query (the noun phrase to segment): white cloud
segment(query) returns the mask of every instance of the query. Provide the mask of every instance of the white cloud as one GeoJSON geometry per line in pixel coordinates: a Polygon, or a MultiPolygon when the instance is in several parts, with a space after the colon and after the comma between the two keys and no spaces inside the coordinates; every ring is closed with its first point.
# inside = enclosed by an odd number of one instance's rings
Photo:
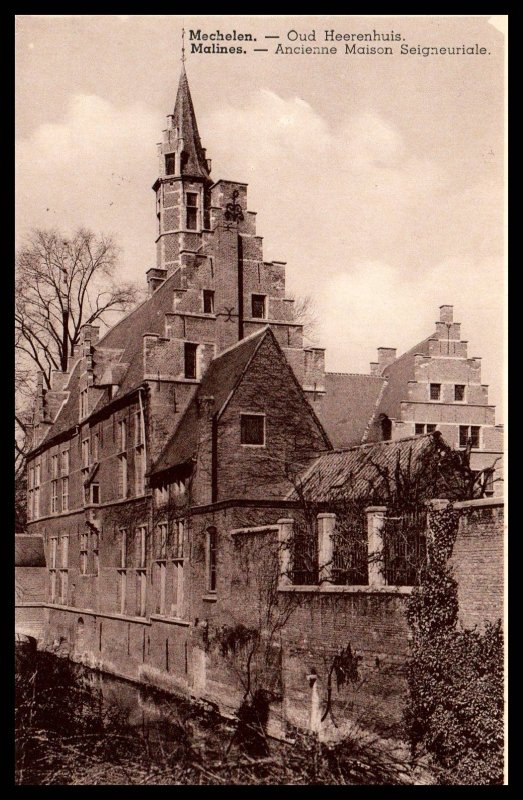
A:
{"type": "MultiPolygon", "coordinates": [[[[249,182],[249,208],[258,212],[258,233],[264,236],[265,258],[288,260],[288,290],[316,295],[323,320],[323,337],[329,368],[344,371],[366,371],[378,345],[408,348],[431,332],[439,304],[453,303],[473,352],[484,357],[484,381],[493,384],[494,403],[500,400],[502,275],[496,231],[500,225],[491,213],[499,204],[492,181],[483,175],[462,189],[441,165],[409,146],[397,125],[372,110],[357,114],[348,104],[333,129],[300,97],[284,98],[261,88],[242,109],[225,104],[199,118],[200,133],[213,163],[213,177],[249,182]]],[[[123,248],[127,276],[142,279],[145,269],[153,265],[156,224],[152,186],[158,171],[154,144],[160,140],[163,118],[141,103],[119,108],[96,95],[74,95],[61,122],[43,124],[17,146],[17,215],[20,231],[33,226],[71,228],[82,225],[113,234],[123,248]]]]}

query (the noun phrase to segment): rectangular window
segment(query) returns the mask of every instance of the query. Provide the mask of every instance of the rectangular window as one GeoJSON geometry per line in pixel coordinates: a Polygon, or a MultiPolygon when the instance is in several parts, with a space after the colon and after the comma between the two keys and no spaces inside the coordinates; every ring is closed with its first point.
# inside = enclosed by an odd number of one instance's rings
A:
{"type": "Polygon", "coordinates": [[[96,431],[92,438],[92,459],[93,463],[97,463],[99,459],[99,435],[96,431]]]}
{"type": "Polygon", "coordinates": [[[87,532],[85,532],[80,534],[80,571],[81,575],[86,575],[88,570],[88,536],[87,532]]]}
{"type": "Polygon", "coordinates": [[[134,445],[135,447],[139,446],[143,444],[143,437],[142,414],[140,410],[134,414],[134,445]]]}
{"type": "Polygon", "coordinates": [[[263,446],[265,443],[265,415],[261,414],[241,414],[241,444],[263,446]]]}
{"type": "Polygon", "coordinates": [[[470,431],[471,444],[473,449],[479,449],[480,445],[480,426],[471,426],[470,431]]]}
{"type": "Polygon", "coordinates": [[[123,528],[120,531],[120,566],[123,570],[127,567],[127,529],[123,528]]]}
{"type": "Polygon", "coordinates": [[[97,506],[100,502],[100,487],[98,483],[95,483],[91,484],[91,503],[97,506]]]}
{"type": "Polygon", "coordinates": [[[146,613],[146,570],[142,569],[138,569],[136,573],[137,579],[137,590],[136,592],[137,606],[136,610],[137,616],[144,617],[146,613]]]}
{"type": "Polygon", "coordinates": [[[40,463],[36,463],[34,470],[34,484],[33,507],[33,518],[35,519],[39,518],[40,514],[40,489],[41,467],[40,463]]]}
{"type": "Polygon", "coordinates": [[[425,433],[425,425],[423,424],[416,423],[415,426],[415,435],[421,435],[425,433]]]}
{"type": "Polygon", "coordinates": [[[57,563],[57,551],[58,541],[56,537],[52,537],[50,540],[50,569],[56,569],[57,563]]]}
{"type": "Polygon", "coordinates": [[[58,455],[56,454],[57,455],[53,455],[51,461],[51,465],[52,479],[57,479],[58,477],[58,455]]]}
{"type": "Polygon", "coordinates": [[[463,448],[467,446],[468,440],[470,439],[472,449],[480,449],[480,426],[459,426],[459,446],[463,448]]]}
{"type": "Polygon", "coordinates": [[[441,384],[437,383],[430,383],[430,400],[435,401],[439,401],[441,398],[441,384]]]}
{"type": "Polygon", "coordinates": [[[492,497],[494,494],[494,472],[492,471],[487,474],[485,489],[485,497],[492,497]]]}
{"type": "Polygon", "coordinates": [[[207,532],[207,587],[209,591],[214,592],[216,591],[216,575],[217,553],[217,533],[216,528],[212,527],[207,532]]]}
{"type": "Polygon", "coordinates": [[[62,480],[62,511],[68,511],[69,507],[69,478],[65,476],[62,480]]]}
{"type": "Polygon", "coordinates": [[[59,575],[60,573],[60,603],[63,605],[67,605],[68,595],[68,569],[61,569],[59,575]]]}
{"type": "Polygon", "coordinates": [[[119,448],[121,452],[126,450],[127,444],[127,437],[126,420],[120,420],[118,424],[118,438],[119,448]]]}
{"type": "Polygon", "coordinates": [[[141,526],[138,528],[137,547],[137,566],[140,568],[146,568],[146,534],[147,530],[146,526],[141,526]]]}
{"type": "Polygon", "coordinates": [[[197,360],[196,358],[198,345],[193,343],[185,342],[184,345],[184,376],[188,379],[196,379],[196,370],[197,360]]]}
{"type": "Polygon", "coordinates": [[[457,383],[454,387],[454,400],[457,402],[463,402],[465,399],[465,385],[457,385],[457,383]]]}
{"type": "Polygon", "coordinates": [[[82,470],[88,470],[90,465],[90,440],[87,438],[82,441],[82,470]]]}
{"type": "Polygon", "coordinates": [[[144,450],[143,445],[141,445],[135,449],[134,457],[135,477],[135,494],[139,496],[144,494],[145,484],[145,475],[144,450]]]}
{"type": "Polygon", "coordinates": [[[91,536],[91,546],[93,557],[93,575],[98,577],[99,571],[99,535],[96,531],[92,531],[91,536]]]}
{"type": "Polygon", "coordinates": [[[69,450],[64,450],[61,454],[61,475],[69,475],[69,450]]]}
{"type": "Polygon", "coordinates": [[[51,568],[50,573],[50,603],[56,603],[56,595],[57,597],[56,586],[57,583],[56,578],[56,570],[51,568]]]}
{"type": "Polygon", "coordinates": [[[186,194],[186,228],[189,230],[198,230],[198,193],[188,192],[186,194]]]}
{"type": "Polygon", "coordinates": [[[66,535],[61,537],[61,565],[63,569],[68,568],[69,543],[69,537],[66,535]]]}
{"type": "Polygon", "coordinates": [[[176,617],[181,618],[183,617],[184,610],[183,606],[184,590],[184,564],[182,560],[174,562],[173,588],[176,593],[176,602],[171,605],[171,614],[176,617]]]}
{"type": "Polygon", "coordinates": [[[167,552],[167,523],[162,523],[158,525],[158,533],[157,554],[159,559],[165,559],[167,552]]]}
{"type": "Polygon", "coordinates": [[[166,607],[166,563],[164,560],[157,562],[158,586],[158,613],[161,615],[165,615],[166,607]]]}
{"type": "Polygon", "coordinates": [[[53,480],[51,484],[51,513],[54,514],[58,512],[58,480],[53,480]]]}
{"type": "Polygon", "coordinates": [[[179,559],[183,559],[184,536],[185,530],[185,520],[178,520],[175,524],[175,530],[176,534],[175,541],[174,558],[179,559]]]}
{"type": "Polygon", "coordinates": [[[266,319],[266,295],[252,294],[252,317],[256,319],[266,319]]]}
{"type": "Polygon", "coordinates": [[[127,578],[127,573],[125,569],[119,569],[117,575],[118,573],[118,583],[117,588],[118,610],[120,614],[125,615],[126,611],[127,578]]]}
{"type": "Polygon", "coordinates": [[[127,458],[126,454],[121,454],[118,458],[118,479],[119,497],[123,498],[127,497],[127,479],[128,475],[127,470],[127,458]]]}
{"type": "Polygon", "coordinates": [[[165,155],[165,169],[166,175],[175,175],[175,153],[169,153],[165,155]]]}
{"type": "Polygon", "coordinates": [[[204,313],[210,314],[214,314],[214,291],[210,290],[203,290],[203,309],[204,313]]]}
{"type": "Polygon", "coordinates": [[[81,420],[88,415],[88,389],[86,388],[80,392],[80,420],[81,420]]]}

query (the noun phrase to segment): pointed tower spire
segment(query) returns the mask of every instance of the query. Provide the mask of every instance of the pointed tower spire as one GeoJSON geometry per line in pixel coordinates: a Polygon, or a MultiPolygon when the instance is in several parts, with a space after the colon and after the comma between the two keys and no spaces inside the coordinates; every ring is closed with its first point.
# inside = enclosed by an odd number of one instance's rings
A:
{"type": "Polygon", "coordinates": [[[180,175],[194,176],[198,177],[209,178],[210,171],[204,148],[201,144],[195,113],[185,69],[185,57],[183,57],[181,71],[176,100],[172,117],[173,128],[177,131],[177,135],[180,152],[180,175]]]}

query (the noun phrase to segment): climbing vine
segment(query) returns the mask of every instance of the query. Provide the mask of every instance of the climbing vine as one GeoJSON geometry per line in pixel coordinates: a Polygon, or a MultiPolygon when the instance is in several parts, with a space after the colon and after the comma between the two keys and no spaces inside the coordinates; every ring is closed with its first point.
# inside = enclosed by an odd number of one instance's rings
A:
{"type": "Polygon", "coordinates": [[[500,620],[495,624],[487,624],[484,631],[457,629],[458,609],[457,585],[449,563],[459,524],[459,514],[450,506],[431,515],[431,537],[428,543],[428,563],[421,575],[420,585],[413,590],[407,608],[407,617],[413,638],[412,654],[407,671],[409,695],[404,717],[413,756],[420,751],[429,754],[441,784],[499,784],[503,782],[503,638],[500,620]]]}

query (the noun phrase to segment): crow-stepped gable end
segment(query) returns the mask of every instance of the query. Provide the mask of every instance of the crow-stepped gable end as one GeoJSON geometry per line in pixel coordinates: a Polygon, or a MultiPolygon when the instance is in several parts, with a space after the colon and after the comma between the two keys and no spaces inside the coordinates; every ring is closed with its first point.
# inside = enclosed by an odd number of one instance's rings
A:
{"type": "MultiPolygon", "coordinates": [[[[102,336],[95,325],[86,325],[68,372],[55,372],[49,391],[38,381],[32,448],[27,458],[28,530],[40,542],[33,565],[38,596],[33,605],[20,577],[20,615],[46,648],[62,649],[76,660],[120,676],[211,701],[229,712],[237,710],[245,690],[208,643],[213,632],[239,624],[250,630],[266,618],[258,605],[271,586],[270,614],[283,613],[297,585],[300,601],[283,626],[270,617],[278,640],[267,639],[279,669],[271,715],[273,733],[284,736],[290,727],[319,729],[319,680],[313,694],[306,675],[316,673],[349,641],[362,657],[362,690],[354,701],[354,717],[375,730],[401,723],[404,686],[401,669],[410,649],[404,606],[416,570],[405,564],[405,552],[419,554],[425,526],[401,549],[385,548],[380,532],[387,528],[388,481],[397,469],[416,478],[429,466],[435,471],[453,448],[470,449],[472,470],[482,470],[501,455],[501,433],[480,377],[480,359],[469,357],[450,306],[442,306],[439,320],[428,337],[399,358],[394,347],[380,347],[370,375],[326,372],[324,348],[304,346],[303,327],[286,292],[284,261],[265,261],[255,213],[248,208],[247,184],[211,177],[211,163],[201,142],[187,77],[183,67],[174,107],[158,150],[160,168],[154,187],[158,225],[156,265],[147,270],[148,297],[102,336]],[[398,557],[384,572],[373,559],[375,546],[398,557]],[[342,531],[341,511],[354,515],[342,531]]],[[[500,460],[485,496],[502,492],[500,460]]],[[[344,720],[350,704],[340,702],[335,716],[344,720]]],[[[426,521],[426,507],[411,519],[426,521]]]]}

